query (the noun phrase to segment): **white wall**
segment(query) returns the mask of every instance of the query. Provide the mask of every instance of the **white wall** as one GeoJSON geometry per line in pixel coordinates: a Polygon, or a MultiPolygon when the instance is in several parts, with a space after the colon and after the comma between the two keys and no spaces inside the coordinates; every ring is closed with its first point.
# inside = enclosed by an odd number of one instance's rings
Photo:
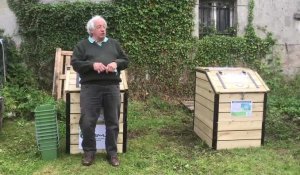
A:
{"type": "Polygon", "coordinates": [[[284,73],[288,75],[292,75],[300,72],[300,19],[295,19],[294,16],[295,13],[300,13],[300,0],[271,0],[267,1],[257,0],[255,1],[254,18],[254,22],[256,29],[258,35],[263,36],[268,32],[271,32],[277,40],[277,48],[274,56],[279,56],[282,58],[284,73]]]}
{"type": "Polygon", "coordinates": [[[18,26],[16,21],[16,17],[15,15],[9,8],[6,0],[0,0],[0,29],[4,30],[4,34],[12,37],[18,46],[20,44],[21,40],[21,39],[18,33],[18,26]]]}

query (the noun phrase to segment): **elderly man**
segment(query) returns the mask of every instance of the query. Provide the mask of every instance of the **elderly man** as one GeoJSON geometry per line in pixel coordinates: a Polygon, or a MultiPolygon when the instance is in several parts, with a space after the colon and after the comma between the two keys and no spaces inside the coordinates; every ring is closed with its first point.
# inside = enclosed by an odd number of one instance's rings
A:
{"type": "Polygon", "coordinates": [[[103,106],[104,117],[106,129],[106,137],[105,144],[108,160],[111,165],[116,166],[120,165],[117,155],[117,139],[119,131],[119,125],[120,93],[119,84],[121,80],[120,77],[120,71],[128,67],[129,60],[119,44],[115,39],[109,38],[106,35],[107,24],[104,18],[100,16],[95,16],[89,20],[86,26],[89,36],[78,43],[74,48],[71,63],[75,71],[79,73],[80,77],[81,89],[80,97],[81,115],[79,122],[83,137],[82,146],[84,153],[82,160],[82,164],[86,167],[94,163],[96,150],[95,129],[97,120],[100,114],[100,110],[103,106]]]}

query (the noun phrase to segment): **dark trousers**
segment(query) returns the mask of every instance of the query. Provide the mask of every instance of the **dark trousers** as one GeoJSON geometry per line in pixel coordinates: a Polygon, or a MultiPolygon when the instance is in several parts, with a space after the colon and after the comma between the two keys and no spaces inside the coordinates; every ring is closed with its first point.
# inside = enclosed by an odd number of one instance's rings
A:
{"type": "Polygon", "coordinates": [[[80,100],[81,112],[81,116],[79,122],[83,138],[82,145],[84,151],[87,152],[89,151],[96,152],[95,128],[96,126],[97,120],[100,115],[101,106],[103,107],[104,117],[106,129],[106,138],[105,143],[107,155],[114,156],[117,154],[117,139],[119,131],[119,126],[120,102],[120,92],[119,85],[103,85],[87,84],[81,86],[80,100]]]}

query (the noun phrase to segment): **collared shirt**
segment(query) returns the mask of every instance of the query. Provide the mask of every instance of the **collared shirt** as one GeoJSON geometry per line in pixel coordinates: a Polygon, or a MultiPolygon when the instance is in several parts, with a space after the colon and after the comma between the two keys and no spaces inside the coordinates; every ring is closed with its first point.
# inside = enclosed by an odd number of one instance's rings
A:
{"type": "Polygon", "coordinates": [[[90,43],[94,43],[95,41],[99,46],[103,46],[102,45],[103,42],[107,42],[108,40],[108,39],[106,36],[102,42],[98,42],[95,40],[90,36],[89,35],[88,39],[90,43]]]}

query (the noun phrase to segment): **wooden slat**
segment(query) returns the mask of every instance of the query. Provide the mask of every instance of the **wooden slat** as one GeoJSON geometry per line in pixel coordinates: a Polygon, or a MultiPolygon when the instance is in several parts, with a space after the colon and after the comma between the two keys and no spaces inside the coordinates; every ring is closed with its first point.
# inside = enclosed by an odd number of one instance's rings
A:
{"type": "MultiPolygon", "coordinates": [[[[75,113],[71,113],[70,116],[70,124],[79,124],[80,114],[81,113],[73,114],[75,113]]],[[[119,122],[119,123],[123,123],[124,117],[123,113],[120,113],[119,122]]]]}
{"type": "Polygon", "coordinates": [[[220,94],[219,97],[219,101],[220,103],[225,102],[230,102],[236,100],[248,100],[254,102],[264,102],[264,93],[244,93],[246,94],[240,93],[234,93],[232,94],[220,94]]]}
{"type": "Polygon", "coordinates": [[[61,50],[62,49],[58,48],[56,50],[55,60],[54,67],[53,80],[52,95],[56,97],[57,97],[57,93],[58,91],[57,92],[58,83],[57,81],[58,77],[59,73],[58,75],[59,60],[58,60],[61,54],[61,50]]]}
{"type": "MultiPolygon", "coordinates": [[[[70,145],[70,154],[78,154],[83,153],[83,150],[79,149],[78,143],[77,145],[70,145]]],[[[118,153],[123,153],[123,144],[117,144],[118,153]]],[[[105,152],[105,149],[99,149],[98,148],[97,153],[101,153],[105,152]]]]}
{"type": "Polygon", "coordinates": [[[65,55],[72,56],[73,52],[74,51],[68,51],[62,50],[61,53],[61,55],[65,55]]]}
{"type": "Polygon", "coordinates": [[[261,130],[247,130],[245,131],[230,131],[218,132],[218,141],[223,140],[243,140],[247,139],[251,140],[256,139],[261,139],[261,130]]]}
{"type": "Polygon", "coordinates": [[[119,88],[122,90],[127,90],[128,89],[127,80],[127,71],[126,70],[122,70],[120,73],[122,74],[120,76],[122,81],[121,84],[123,85],[123,89],[119,88]]]}
{"type": "Polygon", "coordinates": [[[70,93],[70,102],[76,104],[76,103],[80,103],[80,93],[70,93]]]}
{"type": "Polygon", "coordinates": [[[71,113],[70,116],[70,124],[78,124],[79,122],[80,117],[80,113],[74,114],[75,113],[71,113]]]}
{"type": "Polygon", "coordinates": [[[198,86],[204,89],[211,91],[213,91],[213,89],[211,85],[208,81],[203,81],[205,80],[199,79],[197,77],[196,82],[196,86],[198,86]]]}
{"type": "Polygon", "coordinates": [[[196,94],[195,97],[196,103],[197,101],[200,105],[201,104],[212,111],[214,110],[214,102],[207,99],[198,94],[196,94]]]}
{"type": "Polygon", "coordinates": [[[208,79],[206,75],[206,74],[200,72],[196,72],[196,78],[202,79],[203,80],[208,81],[208,79]]]}
{"type": "MultiPolygon", "coordinates": [[[[73,145],[78,145],[79,143],[79,135],[77,134],[74,134],[70,135],[70,144],[73,145]]],[[[122,144],[123,142],[123,133],[119,133],[118,136],[117,144],[118,142],[118,144],[122,144]]]]}
{"type": "MultiPolygon", "coordinates": [[[[78,134],[79,133],[79,129],[80,129],[78,124],[70,124],[70,132],[71,136],[73,134],[78,134]]],[[[119,123],[119,133],[123,133],[124,129],[124,126],[123,128],[124,124],[123,123],[119,123]]]]}
{"type": "Polygon", "coordinates": [[[241,121],[231,122],[221,121],[223,122],[218,122],[218,131],[223,131],[242,130],[261,130],[262,128],[262,121],[241,121]]]}
{"type": "Polygon", "coordinates": [[[66,75],[59,75],[59,80],[65,80],[66,79],[66,75]]]}
{"type": "Polygon", "coordinates": [[[213,113],[214,115],[213,111],[211,111],[200,104],[196,102],[195,105],[195,118],[197,118],[206,125],[211,128],[213,128],[213,113]]]}
{"type": "Polygon", "coordinates": [[[80,105],[78,104],[70,104],[70,113],[75,114],[73,113],[78,113],[78,115],[81,111],[80,110],[80,105]]]}
{"type": "Polygon", "coordinates": [[[261,145],[261,140],[233,140],[229,141],[218,141],[217,144],[217,150],[224,149],[241,148],[256,147],[260,147],[261,145]]]}
{"type": "Polygon", "coordinates": [[[195,118],[194,121],[194,126],[198,128],[202,131],[203,131],[205,135],[206,135],[210,138],[212,139],[213,135],[213,129],[209,127],[202,122],[197,118],[195,118]]]}
{"type": "Polygon", "coordinates": [[[71,56],[70,55],[66,55],[65,58],[65,68],[69,66],[71,66],[71,56]]]}
{"type": "Polygon", "coordinates": [[[194,93],[199,94],[207,99],[211,100],[209,101],[214,101],[215,93],[211,90],[204,89],[198,86],[196,86],[196,92],[194,93]]]}
{"type": "Polygon", "coordinates": [[[197,135],[210,147],[212,147],[212,139],[210,138],[206,135],[205,135],[203,131],[195,126],[194,127],[194,131],[196,134],[197,135]]]}
{"type": "MultiPolygon", "coordinates": [[[[228,89],[222,89],[222,92],[220,93],[234,93],[238,92],[243,93],[255,92],[258,93],[262,92],[266,92],[263,86],[261,85],[257,88],[241,89],[232,89],[234,88],[228,89]]],[[[220,92],[220,89],[224,87],[221,86],[215,86],[216,91],[219,92],[220,92]]]]}
{"type": "Polygon", "coordinates": [[[232,121],[230,122],[237,121],[251,121],[255,120],[258,121],[262,121],[263,119],[263,113],[262,111],[260,112],[252,112],[252,115],[248,117],[239,117],[231,116],[231,113],[219,113],[219,117],[218,120],[219,122],[224,121],[232,121]]]}
{"type": "MultiPolygon", "coordinates": [[[[79,113],[81,112],[80,109],[80,104],[78,103],[71,103],[70,106],[70,113],[76,113],[74,114],[79,113]]],[[[124,103],[121,103],[120,108],[120,113],[123,113],[124,111],[124,103]]]]}

